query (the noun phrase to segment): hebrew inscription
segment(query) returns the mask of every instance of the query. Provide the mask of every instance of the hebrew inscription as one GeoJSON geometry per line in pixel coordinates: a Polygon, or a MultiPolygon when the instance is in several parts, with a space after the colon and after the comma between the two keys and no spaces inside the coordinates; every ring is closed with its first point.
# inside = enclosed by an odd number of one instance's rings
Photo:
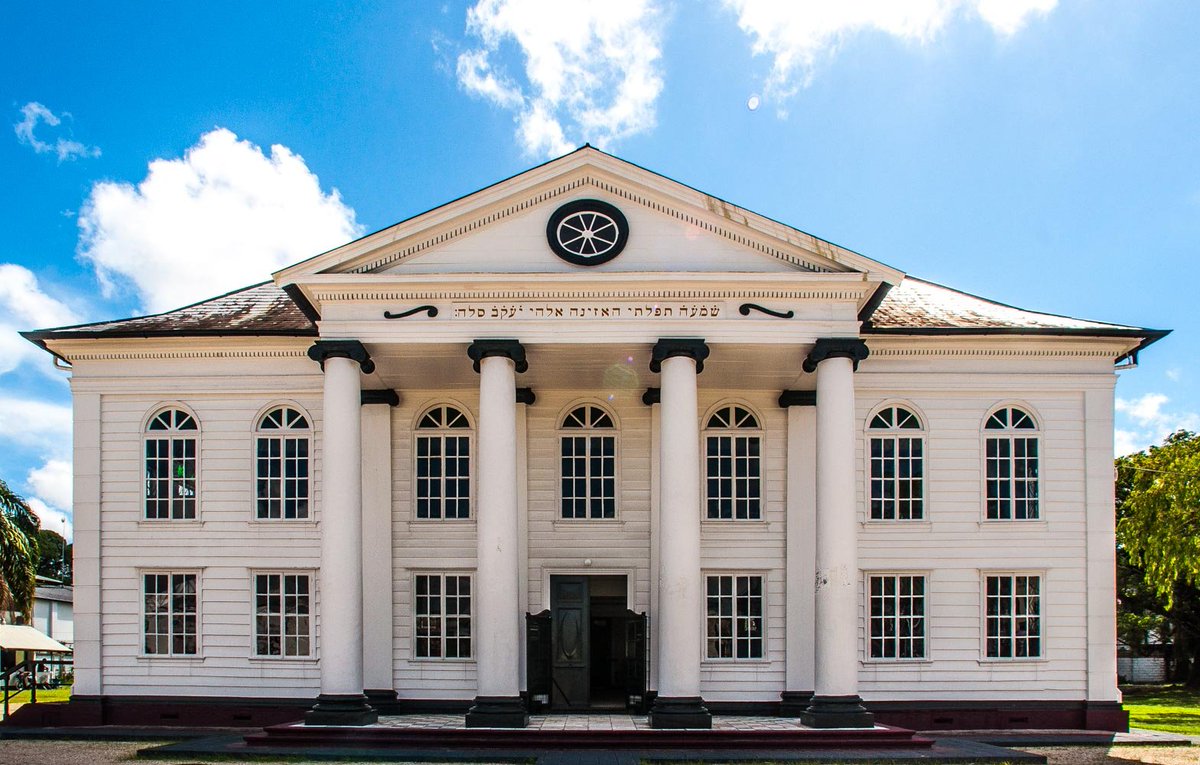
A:
{"type": "Polygon", "coordinates": [[[508,302],[502,303],[455,303],[451,313],[452,318],[462,320],[498,320],[505,321],[548,320],[663,319],[721,318],[725,312],[723,303],[715,302],[674,301],[670,302],[612,303],[584,305],[552,302],[542,303],[508,302]]]}

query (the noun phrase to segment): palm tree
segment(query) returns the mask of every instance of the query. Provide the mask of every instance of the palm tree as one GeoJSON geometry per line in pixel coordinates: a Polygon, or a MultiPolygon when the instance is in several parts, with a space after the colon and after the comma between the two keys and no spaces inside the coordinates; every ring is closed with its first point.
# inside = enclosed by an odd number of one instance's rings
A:
{"type": "Polygon", "coordinates": [[[37,517],[24,499],[11,490],[4,481],[0,479],[0,611],[14,610],[24,614],[27,620],[31,613],[36,583],[36,569],[38,558],[37,532],[40,524],[37,517]]]}

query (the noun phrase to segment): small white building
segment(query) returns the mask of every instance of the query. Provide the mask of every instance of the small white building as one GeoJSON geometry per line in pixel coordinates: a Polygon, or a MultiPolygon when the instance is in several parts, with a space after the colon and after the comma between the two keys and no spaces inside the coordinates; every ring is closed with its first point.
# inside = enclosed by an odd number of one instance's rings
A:
{"type": "Polygon", "coordinates": [[[165,314],[26,333],[74,370],[76,703],[119,708],[316,704],[309,721],[360,725],[382,711],[458,708],[472,725],[523,725],[527,711],[649,706],[656,727],[707,725],[710,710],[797,714],[813,726],[866,726],[874,719],[917,727],[1123,727],[1114,646],[1113,372],[1165,332],[1025,311],[930,283],[588,147],[271,275],[273,280],[165,314]]]}

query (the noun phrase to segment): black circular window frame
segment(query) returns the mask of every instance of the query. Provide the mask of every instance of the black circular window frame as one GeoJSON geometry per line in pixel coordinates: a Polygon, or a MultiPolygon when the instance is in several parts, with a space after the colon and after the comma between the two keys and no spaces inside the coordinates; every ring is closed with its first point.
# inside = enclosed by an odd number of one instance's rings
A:
{"type": "Polygon", "coordinates": [[[546,229],[548,244],[556,255],[567,262],[581,266],[596,266],[612,260],[622,252],[628,240],[629,228],[627,220],[621,211],[613,205],[599,200],[583,199],[567,203],[558,208],[550,217],[546,229]],[[558,240],[558,227],[563,220],[576,213],[589,211],[600,213],[612,219],[617,225],[618,237],[611,249],[603,254],[594,256],[582,256],[565,249],[558,240]]]}

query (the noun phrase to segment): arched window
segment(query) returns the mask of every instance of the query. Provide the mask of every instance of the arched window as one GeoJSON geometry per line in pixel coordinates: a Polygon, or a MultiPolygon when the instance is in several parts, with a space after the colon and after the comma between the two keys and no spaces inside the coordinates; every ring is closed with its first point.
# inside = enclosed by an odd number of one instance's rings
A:
{"type": "Polygon", "coordinates": [[[986,516],[990,520],[1035,520],[1039,518],[1039,443],[1037,423],[1029,413],[1020,408],[1006,406],[993,411],[984,424],[985,438],[986,516]]]}
{"type": "Polygon", "coordinates": [[[144,444],[145,468],[145,494],[144,517],[149,520],[192,520],[196,518],[197,506],[197,461],[199,428],[195,418],[189,413],[181,409],[170,408],[157,413],[148,423],[144,444]]]}
{"type": "Polygon", "coordinates": [[[710,415],[706,424],[705,443],[706,499],[708,520],[756,520],[761,518],[761,431],[757,416],[744,407],[732,404],[722,406],[710,415]]]}
{"type": "Polygon", "coordinates": [[[470,485],[471,425],[464,413],[453,405],[437,405],[425,412],[418,420],[416,442],[416,518],[433,520],[470,518],[470,485]]]}
{"type": "Polygon", "coordinates": [[[924,472],[923,468],[924,444],[922,424],[916,414],[901,406],[890,406],[880,410],[871,419],[869,425],[870,520],[923,520],[924,472]]]}
{"type": "Polygon", "coordinates": [[[261,520],[277,519],[290,520],[306,519],[310,516],[311,468],[311,426],[306,416],[294,407],[280,406],[270,410],[259,419],[256,430],[256,517],[261,520]]]}
{"type": "Polygon", "coordinates": [[[616,435],[613,418],[608,412],[598,406],[588,404],[576,407],[567,414],[560,425],[561,467],[561,516],[566,519],[615,519],[615,464],[616,435]]]}

